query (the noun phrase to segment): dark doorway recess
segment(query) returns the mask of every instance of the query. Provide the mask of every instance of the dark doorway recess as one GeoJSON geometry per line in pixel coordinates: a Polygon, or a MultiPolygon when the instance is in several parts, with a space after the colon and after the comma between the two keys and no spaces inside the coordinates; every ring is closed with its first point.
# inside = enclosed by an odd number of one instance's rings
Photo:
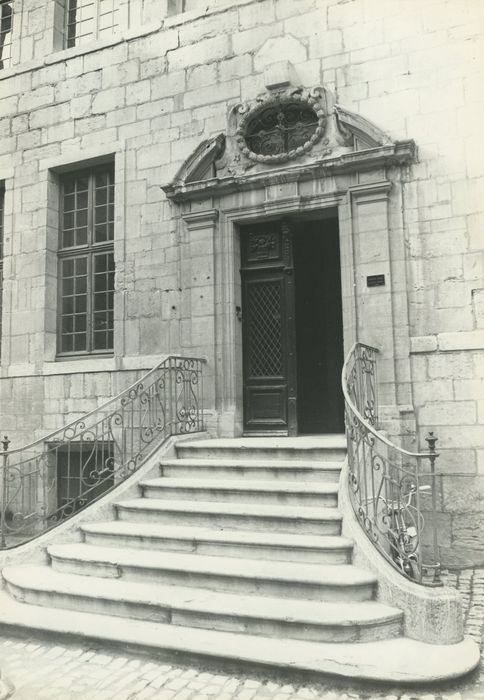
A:
{"type": "Polygon", "coordinates": [[[338,221],[334,218],[317,221],[298,223],[293,238],[293,249],[295,273],[296,343],[297,373],[297,410],[298,430],[300,434],[344,432],[343,401],[340,378],[344,358],[338,221]]]}
{"type": "Polygon", "coordinates": [[[343,431],[343,400],[340,385],[340,374],[343,361],[343,340],[338,222],[336,217],[313,221],[273,221],[241,227],[241,254],[244,390],[244,430],[251,433],[317,434],[343,431]]]}

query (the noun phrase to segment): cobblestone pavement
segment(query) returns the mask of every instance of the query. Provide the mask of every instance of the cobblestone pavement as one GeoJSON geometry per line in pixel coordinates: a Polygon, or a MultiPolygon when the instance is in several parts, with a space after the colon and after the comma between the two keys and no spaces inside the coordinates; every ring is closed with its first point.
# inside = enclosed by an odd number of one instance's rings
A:
{"type": "Polygon", "coordinates": [[[466,632],[481,644],[481,667],[469,677],[450,686],[426,689],[398,689],[387,686],[350,685],[331,679],[322,681],[304,676],[282,678],[267,671],[238,671],[234,674],[227,670],[217,670],[164,662],[156,657],[103,649],[99,645],[48,641],[33,637],[29,639],[0,636],[0,663],[3,676],[11,681],[15,687],[13,700],[35,700],[43,698],[54,700],[215,700],[371,700],[484,700],[484,569],[463,571],[449,576],[449,582],[459,589],[464,599],[466,632]]]}

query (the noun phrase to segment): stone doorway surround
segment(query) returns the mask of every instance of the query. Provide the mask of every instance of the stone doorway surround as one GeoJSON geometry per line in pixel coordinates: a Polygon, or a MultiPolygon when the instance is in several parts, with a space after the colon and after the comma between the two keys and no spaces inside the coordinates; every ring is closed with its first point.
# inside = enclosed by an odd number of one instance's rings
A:
{"type": "Polygon", "coordinates": [[[185,288],[190,288],[190,309],[185,309],[181,351],[207,355],[212,393],[207,385],[207,408],[213,406],[216,423],[213,427],[220,436],[242,435],[242,364],[240,254],[239,225],[289,217],[321,219],[338,212],[340,240],[344,346],[345,355],[356,340],[379,347],[379,380],[380,412],[384,429],[392,436],[415,434],[415,422],[412,404],[405,250],[403,183],[409,176],[409,167],[416,159],[416,146],[414,140],[394,141],[372,123],[336,104],[331,93],[322,86],[306,90],[287,80],[267,85],[267,91],[248,104],[238,104],[228,110],[227,131],[201,143],[187,159],[171,182],[162,187],[171,203],[180,234],[182,278],[185,288]],[[279,104],[281,100],[298,100],[313,107],[319,118],[319,136],[284,157],[262,156],[250,152],[244,140],[244,124],[261,105],[279,104]],[[385,284],[373,287],[370,280],[376,276],[385,284]]]}

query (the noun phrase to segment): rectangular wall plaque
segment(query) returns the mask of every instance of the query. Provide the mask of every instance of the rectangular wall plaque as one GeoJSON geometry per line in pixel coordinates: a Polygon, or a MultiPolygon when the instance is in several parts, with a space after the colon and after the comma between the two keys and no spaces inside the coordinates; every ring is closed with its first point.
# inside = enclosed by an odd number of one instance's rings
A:
{"type": "Polygon", "coordinates": [[[367,276],[366,281],[367,279],[367,287],[385,286],[385,275],[383,274],[378,274],[376,275],[367,276]]]}

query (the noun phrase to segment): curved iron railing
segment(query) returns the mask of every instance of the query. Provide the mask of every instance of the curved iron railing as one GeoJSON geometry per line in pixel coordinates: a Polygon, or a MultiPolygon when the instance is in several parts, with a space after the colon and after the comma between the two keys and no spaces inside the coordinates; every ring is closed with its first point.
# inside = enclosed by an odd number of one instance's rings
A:
{"type": "Polygon", "coordinates": [[[429,452],[410,452],[395,445],[378,430],[377,371],[377,349],[362,343],[355,343],[346,358],[342,373],[342,385],[345,401],[345,418],[348,452],[350,498],[357,517],[367,535],[377,549],[398,571],[411,580],[427,585],[441,585],[436,522],[436,484],[435,461],[438,455],[435,450],[436,439],[431,432],[426,439],[429,446],[429,452]],[[432,552],[433,561],[427,561],[426,554],[432,552]]]}
{"type": "Polygon", "coordinates": [[[149,456],[171,435],[191,433],[203,430],[203,359],[169,356],[120,394],[89,413],[25,447],[8,451],[9,441],[5,436],[0,454],[0,549],[9,549],[30,540],[51,529],[112,489],[138,469],[149,456]]]}

